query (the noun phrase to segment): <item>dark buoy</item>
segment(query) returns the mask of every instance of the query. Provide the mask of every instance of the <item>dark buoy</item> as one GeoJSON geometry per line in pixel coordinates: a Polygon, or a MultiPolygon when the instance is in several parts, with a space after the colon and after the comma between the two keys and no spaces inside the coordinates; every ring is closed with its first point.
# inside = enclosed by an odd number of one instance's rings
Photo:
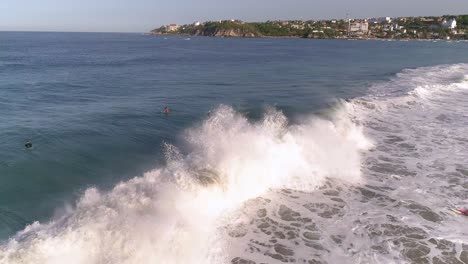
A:
{"type": "Polygon", "coordinates": [[[31,149],[32,147],[32,142],[28,140],[25,144],[24,146],[28,149],[31,149]]]}
{"type": "Polygon", "coordinates": [[[167,114],[171,113],[170,112],[169,107],[166,106],[164,109],[164,113],[167,114]]]}

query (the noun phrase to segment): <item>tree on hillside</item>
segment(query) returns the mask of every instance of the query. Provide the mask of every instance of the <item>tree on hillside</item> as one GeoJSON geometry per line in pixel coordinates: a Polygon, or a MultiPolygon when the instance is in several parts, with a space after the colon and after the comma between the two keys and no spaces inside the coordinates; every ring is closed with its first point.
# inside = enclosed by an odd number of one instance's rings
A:
{"type": "Polygon", "coordinates": [[[460,25],[466,27],[468,27],[468,15],[462,15],[458,17],[457,22],[460,25]]]}

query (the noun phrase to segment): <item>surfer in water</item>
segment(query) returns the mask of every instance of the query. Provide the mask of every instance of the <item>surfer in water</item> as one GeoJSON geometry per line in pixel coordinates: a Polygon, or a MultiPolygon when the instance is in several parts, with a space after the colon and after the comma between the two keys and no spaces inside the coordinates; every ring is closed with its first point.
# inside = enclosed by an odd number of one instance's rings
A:
{"type": "Polygon", "coordinates": [[[24,146],[28,149],[31,149],[32,147],[32,143],[29,139],[25,144],[24,146]]]}
{"type": "Polygon", "coordinates": [[[167,106],[165,107],[163,112],[166,114],[169,114],[170,112],[169,107],[167,106]]]}
{"type": "Polygon", "coordinates": [[[461,214],[465,216],[468,216],[468,209],[458,209],[457,211],[461,214]]]}
{"type": "Polygon", "coordinates": [[[468,216],[468,209],[463,208],[459,209],[453,208],[449,208],[452,212],[466,216],[468,216]]]}

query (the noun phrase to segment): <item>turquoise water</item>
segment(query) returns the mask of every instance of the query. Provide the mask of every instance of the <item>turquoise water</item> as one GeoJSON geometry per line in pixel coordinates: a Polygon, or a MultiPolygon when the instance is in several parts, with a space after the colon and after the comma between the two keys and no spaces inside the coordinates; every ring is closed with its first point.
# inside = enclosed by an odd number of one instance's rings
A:
{"type": "MultiPolygon", "coordinates": [[[[30,33],[0,32],[0,237],[5,240],[35,221],[44,223],[62,216],[74,208],[86,189],[93,187],[103,190],[111,190],[119,181],[125,181],[165,164],[164,144],[169,143],[178,147],[183,154],[192,151],[184,141],[186,129],[199,124],[221,105],[226,105],[250,120],[260,120],[264,112],[271,107],[283,112],[291,124],[300,123],[305,115],[331,111],[339,99],[349,99],[374,95],[376,86],[397,78],[404,70],[446,64],[468,63],[468,47],[466,42],[400,42],[287,39],[232,39],[193,37],[159,37],[136,34],[66,33],[30,33]],[[24,142],[32,140],[33,150],[24,149],[24,142]],[[161,112],[168,105],[172,112],[167,116],[161,112]]],[[[393,85],[391,97],[404,94],[410,89],[404,85],[393,85]]]]}

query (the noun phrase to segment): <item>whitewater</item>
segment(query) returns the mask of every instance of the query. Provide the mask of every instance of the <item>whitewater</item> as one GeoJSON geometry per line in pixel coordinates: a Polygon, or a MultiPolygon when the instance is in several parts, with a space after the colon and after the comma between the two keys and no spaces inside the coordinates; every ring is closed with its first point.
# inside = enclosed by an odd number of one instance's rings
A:
{"type": "Polygon", "coordinates": [[[212,111],[206,119],[183,132],[184,143],[179,146],[165,144],[166,164],[130,180],[119,183],[110,192],[89,187],[75,204],[59,217],[46,223],[33,223],[0,246],[0,263],[220,263],[248,264],[263,263],[468,263],[467,219],[449,212],[448,207],[466,207],[468,183],[467,149],[468,137],[468,64],[454,64],[404,70],[388,81],[372,84],[367,96],[337,102],[326,114],[303,116],[289,121],[279,109],[267,109],[259,122],[250,120],[230,106],[221,105],[212,111]]]}

